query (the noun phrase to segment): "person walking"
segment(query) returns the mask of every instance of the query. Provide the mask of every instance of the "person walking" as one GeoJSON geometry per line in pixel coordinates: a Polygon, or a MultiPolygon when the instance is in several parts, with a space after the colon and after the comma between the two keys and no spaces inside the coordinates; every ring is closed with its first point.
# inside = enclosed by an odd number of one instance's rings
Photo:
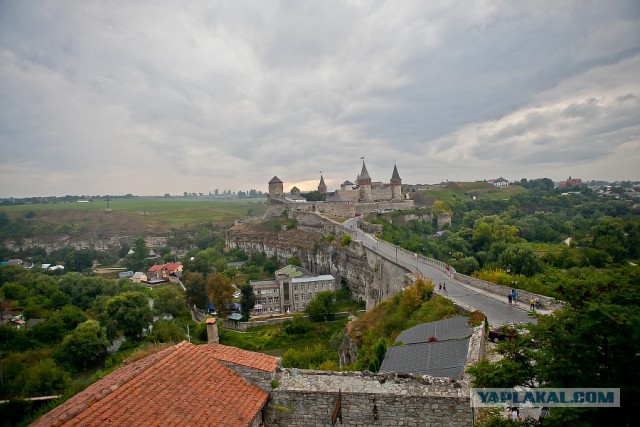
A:
{"type": "Polygon", "coordinates": [[[535,299],[532,295],[530,298],[530,310],[536,311],[535,310],[535,299]]]}
{"type": "Polygon", "coordinates": [[[448,294],[446,287],[446,283],[443,283],[443,293],[444,291],[445,295],[449,295],[448,294]]]}
{"type": "Polygon", "coordinates": [[[517,306],[517,297],[516,290],[513,288],[512,287],[511,294],[511,295],[514,307],[515,306],[517,306]]]}
{"type": "Polygon", "coordinates": [[[508,305],[511,306],[512,304],[512,297],[511,293],[508,293],[508,305]]]}

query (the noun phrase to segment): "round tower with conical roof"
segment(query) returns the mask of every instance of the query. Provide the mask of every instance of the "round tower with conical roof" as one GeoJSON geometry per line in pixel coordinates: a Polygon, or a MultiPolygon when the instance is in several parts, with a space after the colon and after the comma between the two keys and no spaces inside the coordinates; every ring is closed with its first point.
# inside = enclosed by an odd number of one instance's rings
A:
{"type": "Polygon", "coordinates": [[[319,184],[317,188],[317,190],[319,193],[326,194],[327,192],[327,187],[324,181],[323,175],[321,173],[321,176],[319,184]]]}
{"type": "Polygon", "coordinates": [[[392,200],[397,201],[402,200],[402,194],[401,185],[402,181],[399,175],[396,164],[395,164],[390,182],[392,191],[392,200]]]}
{"type": "Polygon", "coordinates": [[[276,176],[274,176],[269,182],[268,184],[269,188],[269,196],[272,198],[279,199],[283,199],[284,197],[283,186],[283,182],[276,176]]]}
{"type": "Polygon", "coordinates": [[[358,177],[357,182],[359,189],[359,199],[363,202],[372,202],[372,187],[371,178],[367,170],[364,160],[363,159],[362,169],[358,177]]]}

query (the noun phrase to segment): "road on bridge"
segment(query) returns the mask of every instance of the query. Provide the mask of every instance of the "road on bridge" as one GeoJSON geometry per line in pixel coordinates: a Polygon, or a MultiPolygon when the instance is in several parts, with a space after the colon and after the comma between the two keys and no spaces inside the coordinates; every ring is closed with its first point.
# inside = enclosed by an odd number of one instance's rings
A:
{"type": "Polygon", "coordinates": [[[454,301],[481,311],[487,316],[488,321],[491,326],[496,326],[506,323],[536,322],[523,308],[527,307],[524,302],[520,302],[524,307],[512,307],[508,305],[506,291],[504,297],[481,290],[475,289],[450,277],[448,272],[429,264],[415,254],[410,253],[361,230],[357,226],[358,218],[348,219],[342,224],[347,228],[356,231],[357,237],[365,246],[387,259],[402,265],[413,272],[418,272],[425,277],[431,279],[435,285],[436,292],[454,301]],[[445,285],[448,294],[438,290],[439,284],[445,285]]]}

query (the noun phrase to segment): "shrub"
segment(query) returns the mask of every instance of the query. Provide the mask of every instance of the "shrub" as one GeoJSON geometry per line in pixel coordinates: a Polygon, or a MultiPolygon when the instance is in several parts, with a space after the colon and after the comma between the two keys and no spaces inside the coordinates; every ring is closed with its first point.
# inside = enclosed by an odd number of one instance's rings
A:
{"type": "Polygon", "coordinates": [[[285,322],[285,332],[290,335],[300,334],[304,334],[310,331],[313,327],[313,323],[309,320],[305,318],[300,314],[293,314],[293,320],[285,322]]]}

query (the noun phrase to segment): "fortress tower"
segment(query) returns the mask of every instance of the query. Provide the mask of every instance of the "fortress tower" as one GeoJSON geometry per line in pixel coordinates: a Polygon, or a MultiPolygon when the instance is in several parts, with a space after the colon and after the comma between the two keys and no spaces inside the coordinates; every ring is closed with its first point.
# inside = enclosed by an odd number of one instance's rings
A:
{"type": "Polygon", "coordinates": [[[320,193],[326,194],[327,192],[327,187],[324,181],[322,174],[321,175],[321,176],[319,184],[317,188],[317,191],[320,193]]]}
{"type": "Polygon", "coordinates": [[[268,184],[269,188],[269,194],[270,198],[279,199],[283,199],[284,197],[283,186],[283,182],[276,176],[274,176],[269,182],[268,184]]]}
{"type": "Polygon", "coordinates": [[[367,170],[364,160],[363,161],[362,169],[358,177],[357,182],[359,189],[359,200],[363,202],[372,202],[372,185],[371,178],[367,170]]]}
{"type": "Polygon", "coordinates": [[[402,181],[399,175],[396,164],[395,164],[390,182],[392,189],[392,200],[397,201],[402,200],[402,194],[401,185],[402,181]]]}

